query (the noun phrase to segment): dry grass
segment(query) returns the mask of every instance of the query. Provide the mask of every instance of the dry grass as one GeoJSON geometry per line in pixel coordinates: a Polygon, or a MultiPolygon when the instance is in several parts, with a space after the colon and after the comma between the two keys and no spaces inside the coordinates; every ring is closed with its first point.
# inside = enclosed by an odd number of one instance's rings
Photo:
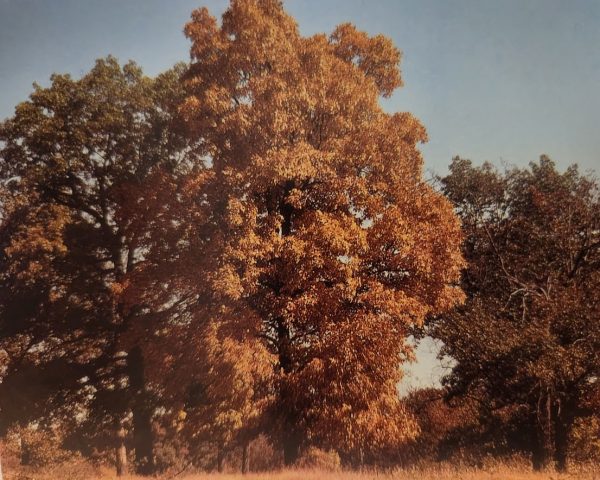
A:
{"type": "Polygon", "coordinates": [[[600,477],[590,472],[585,476],[578,474],[563,475],[523,472],[508,470],[493,472],[481,470],[452,470],[448,469],[437,471],[429,470],[397,471],[391,473],[373,472],[350,472],[346,471],[334,472],[312,471],[303,470],[245,475],[237,474],[209,475],[194,475],[183,477],[183,480],[307,480],[420,480],[522,480],[575,479],[598,480],[600,477]]]}
{"type": "MultiPolygon", "coordinates": [[[[600,480],[600,470],[592,468],[584,469],[568,474],[544,473],[535,473],[522,468],[501,465],[483,469],[474,469],[462,467],[442,466],[436,466],[420,469],[396,470],[392,472],[356,472],[344,471],[330,472],[314,470],[285,470],[276,472],[254,473],[243,475],[238,473],[224,474],[184,474],[159,476],[156,480],[340,480],[568,480],[600,480]]],[[[89,472],[82,476],[63,470],[48,471],[44,472],[25,471],[6,473],[4,480],[117,480],[116,476],[108,470],[103,469],[96,471],[92,477],[89,472]]],[[[148,477],[129,476],[119,478],[119,480],[148,480],[148,477]]]]}

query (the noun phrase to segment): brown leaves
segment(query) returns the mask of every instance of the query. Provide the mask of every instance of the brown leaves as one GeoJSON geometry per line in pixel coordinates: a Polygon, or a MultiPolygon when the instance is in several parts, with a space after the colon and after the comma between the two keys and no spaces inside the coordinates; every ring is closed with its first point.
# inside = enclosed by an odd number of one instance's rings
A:
{"type": "Polygon", "coordinates": [[[599,308],[600,223],[597,181],[579,174],[575,166],[559,173],[551,160],[544,156],[527,168],[511,168],[501,173],[488,164],[475,168],[469,160],[454,159],[448,176],[442,179],[445,192],[454,203],[463,221],[466,239],[464,248],[467,264],[462,283],[468,298],[464,306],[438,318],[433,324],[432,333],[444,343],[443,352],[458,361],[447,381],[456,394],[472,394],[483,403],[508,412],[505,422],[511,418],[535,432],[549,444],[553,444],[552,429],[571,423],[586,410],[582,406],[593,390],[600,366],[595,352],[600,344],[600,332],[597,320],[599,308]],[[540,411],[541,402],[547,402],[544,412],[540,411]]]}
{"type": "MultiPolygon", "coordinates": [[[[331,36],[301,37],[295,23],[276,1],[232,1],[220,27],[203,11],[196,12],[185,30],[192,43],[192,64],[185,79],[189,95],[183,110],[192,130],[211,153],[214,173],[211,198],[215,199],[215,231],[210,242],[218,259],[216,269],[209,272],[213,288],[213,312],[223,323],[224,331],[243,330],[262,342],[279,362],[274,422],[284,432],[302,432],[316,442],[337,441],[350,450],[369,441],[368,429],[380,424],[375,419],[398,408],[394,384],[400,379],[399,363],[412,355],[404,340],[411,325],[420,324],[427,314],[445,311],[463,298],[455,286],[462,266],[459,225],[447,201],[422,181],[422,160],[417,144],[426,140],[425,130],[411,114],[387,115],[378,104],[380,95],[389,96],[401,83],[399,68],[400,53],[384,36],[371,37],[349,25],[339,26],[331,36]]],[[[410,422],[381,435],[398,440],[411,431],[410,422]]]]}
{"type": "Polygon", "coordinates": [[[40,207],[29,212],[17,231],[12,233],[10,244],[5,248],[5,253],[9,262],[7,273],[13,274],[18,279],[26,283],[34,283],[47,276],[51,277],[52,262],[68,253],[64,240],[64,230],[70,219],[67,208],[53,206],[48,208],[40,207]]]}
{"type": "Polygon", "coordinates": [[[351,24],[346,23],[337,27],[330,37],[334,47],[335,53],[346,62],[355,64],[366,76],[371,77],[377,86],[381,95],[388,98],[396,88],[403,86],[398,67],[402,55],[389,39],[381,35],[370,38],[366,33],[359,31],[351,24]]]}

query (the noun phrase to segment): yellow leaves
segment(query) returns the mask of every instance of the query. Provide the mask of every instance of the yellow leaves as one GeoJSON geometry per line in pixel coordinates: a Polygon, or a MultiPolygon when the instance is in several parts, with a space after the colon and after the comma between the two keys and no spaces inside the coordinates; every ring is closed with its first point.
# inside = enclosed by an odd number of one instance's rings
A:
{"type": "Polygon", "coordinates": [[[269,402],[269,397],[264,392],[269,386],[273,370],[271,356],[254,338],[246,338],[242,340],[236,340],[227,332],[227,326],[218,321],[210,322],[204,331],[200,354],[202,366],[196,369],[196,380],[205,387],[203,402],[187,412],[188,427],[208,440],[227,444],[243,433],[245,429],[252,430],[269,402]]]}
{"type": "Polygon", "coordinates": [[[218,294],[223,296],[232,300],[239,300],[243,291],[241,280],[239,276],[231,265],[225,265],[216,272],[212,287],[218,294]]]}
{"type": "Polygon", "coordinates": [[[224,87],[218,85],[214,85],[207,89],[203,97],[202,107],[208,110],[209,114],[216,117],[220,117],[227,113],[231,106],[230,95],[228,90],[224,87]]]}
{"type": "Polygon", "coordinates": [[[215,55],[223,45],[220,41],[216,19],[210,15],[206,6],[193,11],[191,15],[192,21],[185,25],[184,32],[187,37],[194,39],[194,44],[190,53],[192,58],[200,62],[205,62],[215,59],[215,55]]]}
{"type": "Polygon", "coordinates": [[[109,285],[109,289],[113,295],[113,296],[117,298],[123,295],[123,294],[129,287],[130,286],[129,281],[126,280],[122,282],[113,282],[109,285]]]}
{"type": "Polygon", "coordinates": [[[179,108],[180,113],[185,120],[192,123],[195,119],[201,118],[200,113],[201,103],[197,96],[188,96],[179,108]]]}
{"type": "Polygon", "coordinates": [[[244,217],[244,213],[245,207],[241,200],[234,198],[229,200],[227,208],[228,212],[228,221],[230,225],[237,227],[243,225],[245,216],[244,217]]]}
{"type": "MultiPolygon", "coordinates": [[[[247,174],[252,178],[245,177],[252,182],[254,187],[259,186],[263,186],[267,188],[273,185],[278,185],[290,179],[304,180],[316,177],[319,173],[318,164],[321,158],[321,154],[313,149],[308,144],[300,142],[292,147],[273,149],[253,156],[247,174]]],[[[296,197],[300,193],[296,192],[296,197]]]]}
{"type": "MultiPolygon", "coordinates": [[[[338,27],[331,36],[301,37],[296,24],[276,0],[234,0],[224,15],[220,29],[205,11],[197,13],[185,30],[192,43],[192,62],[186,78],[189,97],[186,108],[190,125],[211,154],[214,176],[208,186],[211,198],[218,198],[212,247],[218,267],[208,273],[213,288],[214,316],[222,323],[220,344],[209,353],[220,366],[209,373],[219,372],[244,396],[251,384],[235,373],[245,368],[244,353],[226,338],[260,338],[248,348],[269,348],[277,365],[274,395],[280,411],[289,411],[299,424],[290,426],[318,439],[335,438],[350,449],[370,441],[380,446],[411,434],[410,421],[395,430],[380,424],[383,414],[402,415],[395,392],[400,362],[412,354],[405,340],[409,326],[421,323],[427,314],[447,309],[461,299],[454,287],[461,266],[459,226],[448,204],[422,180],[422,157],[416,145],[427,140],[425,128],[409,113],[387,115],[379,105],[380,95],[389,96],[400,84],[400,52],[383,36],[371,37],[348,24],[338,27]],[[222,362],[234,350],[240,359],[222,362]]],[[[237,428],[239,406],[232,409],[233,395],[221,407],[219,422],[237,428]]]]}
{"type": "MultiPolygon", "coordinates": [[[[313,249],[316,247],[325,254],[326,258],[337,261],[338,257],[342,256],[349,257],[353,255],[360,255],[366,246],[366,236],[364,230],[360,227],[352,216],[346,216],[334,215],[319,211],[314,211],[303,216],[299,223],[302,228],[298,233],[298,237],[304,239],[313,249]]],[[[306,260],[310,263],[310,257],[306,260]]]]}
{"type": "Polygon", "coordinates": [[[390,96],[397,87],[402,86],[402,81],[400,76],[399,65],[401,56],[400,52],[389,39],[381,35],[370,38],[366,33],[359,31],[351,24],[346,23],[337,27],[330,37],[334,46],[336,55],[348,62],[353,63],[375,82],[381,94],[386,97],[390,96]]]}
{"type": "Polygon", "coordinates": [[[294,208],[298,210],[304,207],[306,201],[306,197],[300,189],[295,188],[290,191],[285,200],[287,204],[294,208]]]}
{"type": "Polygon", "coordinates": [[[66,208],[53,206],[49,207],[42,207],[32,210],[28,215],[25,221],[13,235],[9,246],[4,250],[11,263],[10,270],[20,279],[26,282],[34,281],[39,277],[48,274],[52,259],[64,255],[67,251],[67,247],[64,241],[64,231],[70,219],[66,208]]]}

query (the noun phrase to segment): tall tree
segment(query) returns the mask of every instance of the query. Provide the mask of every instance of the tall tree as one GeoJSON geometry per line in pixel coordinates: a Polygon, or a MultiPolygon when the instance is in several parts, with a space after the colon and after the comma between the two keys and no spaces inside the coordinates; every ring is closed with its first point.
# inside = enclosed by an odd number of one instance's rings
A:
{"type": "Polygon", "coordinates": [[[586,404],[593,391],[598,389],[600,338],[600,195],[597,182],[590,176],[581,175],[574,165],[561,174],[550,159],[544,156],[527,169],[511,168],[502,174],[488,164],[476,168],[467,160],[455,158],[450,167],[450,174],[442,179],[442,187],[461,217],[466,237],[463,251],[468,264],[462,282],[468,301],[450,314],[436,317],[429,332],[444,343],[442,354],[451,356],[457,364],[446,380],[453,394],[469,394],[480,400],[483,413],[489,416],[500,412],[517,420],[529,440],[534,467],[539,469],[554,463],[560,471],[567,468],[568,437],[576,419],[587,412],[586,404]]]}
{"type": "MultiPolygon", "coordinates": [[[[206,9],[196,10],[184,31],[192,42],[192,63],[185,77],[189,96],[181,109],[192,132],[206,150],[214,176],[208,200],[213,210],[214,231],[211,236],[215,269],[205,273],[212,289],[211,313],[240,337],[259,338],[275,358],[275,400],[272,421],[281,435],[286,464],[294,462],[303,443],[330,444],[344,452],[358,452],[369,447],[368,427],[377,428],[372,415],[385,404],[385,411],[401,411],[395,386],[402,376],[398,365],[413,353],[406,341],[408,329],[430,314],[441,313],[463,298],[457,283],[461,264],[459,224],[448,201],[422,180],[422,157],[416,145],[426,140],[425,128],[409,113],[386,114],[378,103],[381,96],[388,97],[402,84],[399,70],[400,52],[382,35],[371,37],[346,23],[329,35],[301,36],[295,22],[276,0],[233,0],[219,25],[206,9]]],[[[407,421],[381,441],[394,444],[413,433],[413,422],[407,421]]]]}
{"type": "MultiPolygon", "coordinates": [[[[0,126],[0,176],[13,203],[2,220],[0,327],[2,346],[10,361],[6,373],[17,372],[26,364],[44,364],[59,359],[73,370],[73,376],[66,375],[95,399],[116,423],[127,422],[128,411],[132,411],[133,439],[139,471],[146,473],[152,470],[152,458],[150,386],[146,380],[143,338],[152,337],[161,318],[146,305],[126,303],[122,294],[129,280],[146,260],[144,256],[163,217],[182,186],[180,179],[201,165],[194,146],[177,126],[175,116],[183,93],[179,79],[181,66],[153,79],[145,76],[133,62],[121,67],[113,57],[98,60],[92,70],[77,81],[68,75],[52,75],[49,88],[36,87],[29,100],[18,105],[14,115],[0,126]]],[[[123,474],[127,467],[121,463],[117,468],[123,474]]],[[[9,388],[12,382],[2,382],[2,388],[9,388]]],[[[118,463],[127,459],[120,453],[118,463]]]]}

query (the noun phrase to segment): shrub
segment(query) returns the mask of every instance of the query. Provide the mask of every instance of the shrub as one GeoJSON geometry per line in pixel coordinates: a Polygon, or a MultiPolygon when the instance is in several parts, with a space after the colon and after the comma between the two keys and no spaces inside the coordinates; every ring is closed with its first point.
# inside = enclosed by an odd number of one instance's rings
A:
{"type": "Polygon", "coordinates": [[[326,451],[315,447],[310,447],[304,451],[297,463],[298,467],[332,471],[340,469],[341,463],[340,458],[337,452],[333,450],[326,451]]]}

